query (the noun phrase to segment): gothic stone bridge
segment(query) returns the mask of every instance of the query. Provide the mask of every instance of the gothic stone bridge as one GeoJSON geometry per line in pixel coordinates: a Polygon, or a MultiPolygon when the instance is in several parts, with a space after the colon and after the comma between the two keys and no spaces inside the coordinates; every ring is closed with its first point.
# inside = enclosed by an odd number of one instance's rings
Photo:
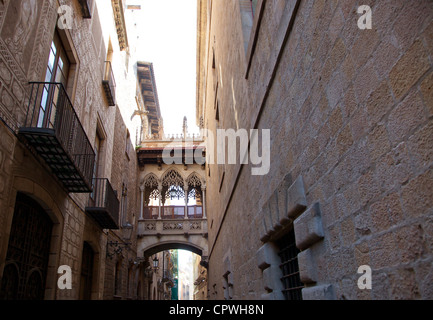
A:
{"type": "MultiPolygon", "coordinates": [[[[184,158],[181,164],[168,165],[161,162],[161,154],[167,141],[152,141],[137,150],[138,160],[141,168],[140,177],[140,193],[141,206],[137,237],[138,253],[139,257],[148,257],[162,250],[175,249],[183,249],[191,251],[201,256],[204,263],[208,259],[208,228],[206,214],[206,195],[205,172],[203,164],[196,163],[184,158]]],[[[187,146],[181,146],[185,151],[187,146]]]]}

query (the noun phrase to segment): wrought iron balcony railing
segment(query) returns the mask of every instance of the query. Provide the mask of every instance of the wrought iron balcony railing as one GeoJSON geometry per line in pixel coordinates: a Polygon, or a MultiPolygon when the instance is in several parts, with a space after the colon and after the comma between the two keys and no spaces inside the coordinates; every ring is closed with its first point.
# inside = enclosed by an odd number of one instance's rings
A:
{"type": "Polygon", "coordinates": [[[103,81],[102,80],[104,90],[108,103],[109,106],[115,106],[116,102],[116,94],[115,92],[116,88],[116,84],[113,71],[112,66],[110,61],[106,61],[105,64],[104,72],[103,81]]]}
{"type": "Polygon", "coordinates": [[[174,281],[173,272],[170,270],[163,270],[163,275],[162,282],[166,283],[170,286],[173,287],[174,285],[174,281]]]}
{"type": "Polygon", "coordinates": [[[88,205],[85,209],[88,214],[104,229],[119,229],[119,201],[117,197],[116,193],[113,189],[108,179],[93,179],[93,191],[90,197],[88,205]]]}
{"type": "Polygon", "coordinates": [[[25,138],[26,143],[41,157],[68,191],[74,193],[89,193],[92,189],[91,179],[92,180],[95,157],[95,153],[83,128],[65,89],[61,83],[51,83],[31,82],[31,93],[24,126],[19,129],[19,135],[25,138]]]}
{"type": "Polygon", "coordinates": [[[82,13],[82,17],[86,19],[91,19],[91,11],[93,0],[78,0],[79,4],[80,4],[82,13]]]}

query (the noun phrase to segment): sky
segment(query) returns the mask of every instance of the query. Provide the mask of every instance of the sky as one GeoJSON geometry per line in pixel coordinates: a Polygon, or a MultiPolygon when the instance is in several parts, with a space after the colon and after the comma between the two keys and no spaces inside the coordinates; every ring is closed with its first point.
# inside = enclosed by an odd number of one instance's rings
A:
{"type": "MultiPolygon", "coordinates": [[[[141,9],[134,12],[137,36],[137,51],[136,56],[137,60],[153,63],[160,106],[164,122],[164,130],[166,134],[182,134],[183,117],[187,116],[189,133],[198,133],[199,131],[196,125],[196,48],[197,22],[197,0],[127,0],[126,5],[141,5],[141,9]]],[[[192,274],[191,252],[179,250],[179,269],[192,274]]],[[[181,199],[181,205],[185,201],[181,199]]]]}
{"type": "Polygon", "coordinates": [[[181,133],[184,115],[188,117],[188,128],[190,133],[197,133],[198,129],[196,125],[196,47],[197,21],[197,0],[126,0],[127,5],[141,5],[141,10],[133,12],[136,18],[138,38],[137,47],[137,60],[153,63],[161,111],[164,121],[164,129],[166,134],[181,133]]]}

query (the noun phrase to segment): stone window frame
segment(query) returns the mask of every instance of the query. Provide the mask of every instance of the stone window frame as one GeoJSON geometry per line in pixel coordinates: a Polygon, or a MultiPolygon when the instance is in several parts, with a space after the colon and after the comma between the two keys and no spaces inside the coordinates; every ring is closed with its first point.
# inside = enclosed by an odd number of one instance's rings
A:
{"type": "MultiPolygon", "coordinates": [[[[277,66],[285,44],[289,36],[300,4],[300,0],[295,0],[293,1],[287,1],[285,8],[280,20],[277,32],[275,36],[273,47],[275,48],[275,54],[271,55],[270,64],[273,70],[277,66]]],[[[246,62],[245,79],[248,79],[252,63],[252,59],[254,55],[257,44],[261,23],[263,18],[266,4],[266,0],[258,0],[256,10],[253,26],[251,31],[248,49],[246,56],[246,62]]]]}
{"type": "Polygon", "coordinates": [[[263,206],[261,210],[262,224],[260,231],[260,240],[263,244],[256,253],[256,265],[262,271],[263,283],[265,292],[260,298],[270,300],[284,300],[282,290],[283,284],[280,280],[282,273],[279,267],[281,260],[278,255],[279,249],[276,243],[280,237],[293,228],[295,235],[296,246],[300,251],[297,256],[301,282],[306,286],[301,291],[303,300],[335,300],[335,290],[333,284],[326,279],[319,278],[316,258],[313,252],[313,246],[323,246],[325,235],[322,220],[322,211],[319,201],[311,204],[307,201],[304,183],[302,174],[293,181],[291,174],[287,174],[263,206]]]}
{"type": "Polygon", "coordinates": [[[72,103],[77,110],[79,106],[75,106],[75,99],[79,76],[80,59],[79,58],[73,42],[72,37],[68,29],[61,29],[56,26],[53,31],[50,39],[50,43],[46,50],[46,59],[44,59],[45,66],[43,70],[40,75],[40,81],[44,82],[45,80],[47,67],[51,48],[51,44],[57,34],[58,39],[62,46],[69,61],[69,67],[67,79],[67,85],[65,89],[72,103]]]}
{"type": "MultiPolygon", "coordinates": [[[[246,56],[246,74],[245,78],[249,78],[248,77],[249,70],[251,66],[252,58],[254,54],[257,42],[259,32],[264,11],[266,0],[258,0],[255,8],[252,8],[253,20],[253,24],[250,30],[245,31],[242,26],[243,37],[247,33],[249,33],[248,46],[244,48],[246,56]]],[[[241,15],[242,18],[242,8],[239,3],[241,15]]],[[[244,39],[244,46],[247,39],[244,39]]]]}

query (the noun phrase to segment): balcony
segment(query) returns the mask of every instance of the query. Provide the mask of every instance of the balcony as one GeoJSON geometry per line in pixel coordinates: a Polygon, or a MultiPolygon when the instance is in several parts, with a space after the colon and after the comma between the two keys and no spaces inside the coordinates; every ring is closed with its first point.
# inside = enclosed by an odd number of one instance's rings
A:
{"type": "Polygon", "coordinates": [[[116,104],[116,94],[115,96],[116,85],[113,72],[111,63],[110,61],[106,61],[105,63],[103,80],[102,82],[104,90],[108,103],[109,106],[115,106],[116,104]]]}
{"type": "Polygon", "coordinates": [[[170,270],[163,270],[163,275],[162,282],[165,283],[170,287],[174,287],[174,281],[173,272],[170,270]]]}
{"type": "Polygon", "coordinates": [[[160,237],[167,236],[172,238],[170,238],[172,241],[173,237],[180,236],[179,239],[184,239],[185,236],[192,237],[194,236],[207,237],[208,230],[207,225],[207,219],[187,219],[182,218],[180,219],[147,219],[139,220],[138,225],[137,236],[139,239],[145,237],[156,237],[162,241],[160,237]]]}
{"type": "Polygon", "coordinates": [[[90,197],[88,205],[85,209],[86,213],[90,215],[103,229],[119,229],[119,201],[116,194],[111,185],[108,179],[94,179],[93,182],[94,187],[93,192],[90,197]]]}
{"type": "Polygon", "coordinates": [[[82,17],[85,19],[91,19],[91,11],[93,0],[78,0],[79,3],[81,8],[82,13],[82,17]]]}
{"type": "MultiPolygon", "coordinates": [[[[161,206],[161,219],[183,219],[185,216],[185,206],[161,206]]],[[[144,209],[143,219],[159,219],[159,206],[146,206],[144,209]]],[[[188,219],[203,219],[203,210],[202,206],[188,206],[188,219]]]]}
{"type": "Polygon", "coordinates": [[[19,135],[33,152],[40,156],[69,193],[88,193],[92,191],[91,183],[95,158],[95,154],[65,89],[61,83],[50,83],[30,82],[31,91],[25,125],[19,129],[19,135]]]}

